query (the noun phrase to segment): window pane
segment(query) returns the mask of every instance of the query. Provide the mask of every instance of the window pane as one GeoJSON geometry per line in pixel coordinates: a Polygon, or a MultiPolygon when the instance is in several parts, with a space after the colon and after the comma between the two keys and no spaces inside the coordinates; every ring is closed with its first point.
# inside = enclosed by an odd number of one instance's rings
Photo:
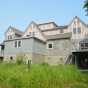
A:
{"type": "Polygon", "coordinates": [[[15,47],[17,47],[17,41],[15,41],[15,47]]]}
{"type": "Polygon", "coordinates": [[[48,44],[48,48],[52,48],[52,44],[48,44]]]}
{"type": "Polygon", "coordinates": [[[88,48],[88,43],[85,43],[85,48],[88,48]]]}
{"type": "Polygon", "coordinates": [[[76,28],[73,28],[73,33],[76,34],[76,28]]]}
{"type": "Polygon", "coordinates": [[[81,49],[84,49],[85,45],[84,47],[84,43],[81,43],[80,46],[81,49]]]}
{"type": "Polygon", "coordinates": [[[18,47],[21,47],[21,41],[18,42],[18,47]]]}
{"type": "Polygon", "coordinates": [[[81,28],[78,28],[77,31],[80,35],[81,32],[81,28]]]}

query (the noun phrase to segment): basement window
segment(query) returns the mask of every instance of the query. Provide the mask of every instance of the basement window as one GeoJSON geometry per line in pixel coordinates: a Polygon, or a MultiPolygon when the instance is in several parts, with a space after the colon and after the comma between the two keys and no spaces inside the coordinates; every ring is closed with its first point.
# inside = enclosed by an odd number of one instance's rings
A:
{"type": "Polygon", "coordinates": [[[13,57],[11,55],[10,60],[13,60],[13,57]]]}

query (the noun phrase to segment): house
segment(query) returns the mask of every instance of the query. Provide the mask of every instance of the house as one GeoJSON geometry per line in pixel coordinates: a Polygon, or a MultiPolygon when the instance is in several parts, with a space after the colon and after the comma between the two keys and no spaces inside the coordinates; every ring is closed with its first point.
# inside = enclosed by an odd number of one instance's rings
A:
{"type": "Polygon", "coordinates": [[[2,53],[0,55],[2,61],[2,57],[4,61],[15,60],[17,55],[19,55],[21,54],[26,56],[27,60],[31,60],[31,63],[41,63],[45,62],[51,64],[62,64],[69,63],[70,61],[69,57],[73,54],[72,53],[80,49],[80,44],[78,43],[88,35],[88,25],[83,22],[79,17],[75,16],[69,24],[67,25],[62,26],[58,25],[54,22],[42,23],[40,24],[33,22],[30,23],[24,32],[22,32],[15,28],[10,26],[5,33],[5,39],[1,45],[1,47],[4,47],[1,50],[2,53]]]}

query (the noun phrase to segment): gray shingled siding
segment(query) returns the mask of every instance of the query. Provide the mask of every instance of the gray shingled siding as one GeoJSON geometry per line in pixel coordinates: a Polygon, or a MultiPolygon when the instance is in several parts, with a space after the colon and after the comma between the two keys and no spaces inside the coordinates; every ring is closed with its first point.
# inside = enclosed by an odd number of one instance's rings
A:
{"type": "Polygon", "coordinates": [[[45,55],[46,49],[46,43],[44,43],[38,40],[34,39],[33,44],[33,53],[36,53],[45,55]]]}
{"type": "Polygon", "coordinates": [[[22,53],[27,54],[28,57],[32,59],[32,63],[35,63],[42,62],[42,61],[44,58],[46,50],[45,49],[45,43],[44,43],[41,41],[37,39],[33,38],[28,38],[30,39],[24,39],[12,41],[9,41],[5,42],[5,48],[4,52],[5,50],[4,54],[5,58],[9,58],[8,59],[12,56],[14,59],[17,54],[21,54],[22,53]],[[21,41],[21,47],[17,48],[13,45],[15,45],[15,41],[21,41]]]}
{"type": "Polygon", "coordinates": [[[31,39],[19,40],[15,40],[17,41],[21,41],[22,45],[21,43],[21,47],[17,48],[13,45],[15,45],[15,41],[11,41],[5,42],[5,51],[4,49],[5,53],[3,54],[7,55],[11,54],[14,55],[12,54],[25,53],[32,52],[33,43],[33,39],[29,38],[31,39]]]}
{"type": "Polygon", "coordinates": [[[4,52],[5,50],[4,55],[5,59],[3,60],[7,61],[10,60],[10,57],[13,57],[14,60],[17,60],[15,59],[17,55],[22,54],[24,54],[30,57],[27,58],[31,59],[32,57],[32,51],[33,43],[33,39],[31,37],[30,39],[26,39],[18,40],[17,41],[21,41],[21,47],[17,48],[14,46],[15,42],[15,41],[9,41],[5,42],[5,48],[4,52]]]}
{"type": "Polygon", "coordinates": [[[46,50],[46,44],[38,40],[34,39],[33,48],[32,61],[32,63],[41,63],[45,62],[45,58],[46,50]]]}
{"type": "Polygon", "coordinates": [[[71,53],[71,40],[69,39],[63,39],[59,40],[52,40],[47,42],[47,43],[51,43],[49,42],[53,43],[53,48],[52,49],[48,49],[47,47],[47,53],[46,53],[48,57],[47,58],[47,62],[51,64],[55,64],[64,63],[66,61],[66,57],[71,53]]]}
{"type": "MultiPolygon", "coordinates": [[[[66,56],[68,56],[70,54],[71,50],[71,40],[69,39],[52,40],[50,40],[45,43],[37,39],[33,38],[28,38],[30,39],[23,39],[21,40],[22,44],[20,48],[15,48],[14,45],[15,41],[11,41],[5,42],[5,54],[4,52],[5,57],[9,56],[9,58],[11,54],[11,56],[15,56],[19,53],[23,53],[27,54],[31,59],[32,57],[32,63],[42,63],[46,61],[47,62],[51,64],[55,64],[64,63],[65,61],[66,56]],[[53,49],[48,49],[47,47],[47,43],[50,43],[49,42],[53,43],[53,49]],[[60,59],[63,58],[63,60],[60,59]],[[61,62],[62,61],[64,62],[61,62]]],[[[18,39],[17,41],[19,41],[18,39]]]]}

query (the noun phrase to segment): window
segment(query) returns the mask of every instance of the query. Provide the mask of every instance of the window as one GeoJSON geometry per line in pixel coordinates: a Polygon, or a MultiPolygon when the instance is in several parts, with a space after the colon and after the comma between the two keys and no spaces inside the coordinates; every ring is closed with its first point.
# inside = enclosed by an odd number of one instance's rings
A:
{"type": "Polygon", "coordinates": [[[53,47],[53,43],[48,43],[48,49],[52,49],[53,47]]]}
{"type": "Polygon", "coordinates": [[[73,33],[76,34],[76,28],[73,28],[73,33]]]}
{"type": "Polygon", "coordinates": [[[10,60],[13,60],[13,57],[11,55],[10,60]]]}
{"type": "Polygon", "coordinates": [[[81,49],[88,49],[88,43],[81,43],[80,45],[81,49]]]}
{"type": "Polygon", "coordinates": [[[87,48],[88,50],[88,43],[85,43],[85,48],[87,48]]]}
{"type": "Polygon", "coordinates": [[[21,41],[18,41],[18,47],[21,47],[21,41]]]}
{"type": "Polygon", "coordinates": [[[80,47],[82,50],[85,46],[84,45],[84,43],[80,43],[80,47]]]}
{"type": "Polygon", "coordinates": [[[15,41],[15,46],[17,49],[17,41],[15,41]]]}
{"type": "Polygon", "coordinates": [[[21,47],[21,41],[15,41],[15,45],[13,45],[17,48],[21,47]]]}
{"type": "Polygon", "coordinates": [[[8,40],[12,39],[12,35],[8,35],[8,40]]]}
{"type": "Polygon", "coordinates": [[[81,28],[77,28],[78,35],[79,34],[81,33],[81,28]]]}

